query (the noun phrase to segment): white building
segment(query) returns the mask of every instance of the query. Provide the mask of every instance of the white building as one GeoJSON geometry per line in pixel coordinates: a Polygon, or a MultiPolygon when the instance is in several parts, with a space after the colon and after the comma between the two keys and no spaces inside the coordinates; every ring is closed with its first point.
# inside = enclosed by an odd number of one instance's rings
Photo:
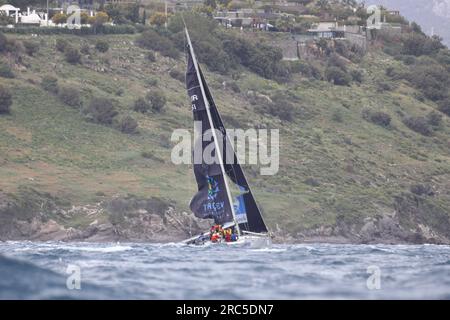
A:
{"type": "Polygon", "coordinates": [[[0,12],[4,12],[6,16],[14,16],[15,18],[15,23],[18,23],[19,19],[19,15],[20,9],[8,4],[3,4],[5,5],[0,6],[0,12]]]}
{"type": "Polygon", "coordinates": [[[30,8],[27,8],[27,13],[26,15],[22,14],[20,14],[20,22],[24,24],[37,24],[41,25],[43,24],[47,24],[47,14],[45,13],[36,13],[36,10],[30,11],[30,8]]]}

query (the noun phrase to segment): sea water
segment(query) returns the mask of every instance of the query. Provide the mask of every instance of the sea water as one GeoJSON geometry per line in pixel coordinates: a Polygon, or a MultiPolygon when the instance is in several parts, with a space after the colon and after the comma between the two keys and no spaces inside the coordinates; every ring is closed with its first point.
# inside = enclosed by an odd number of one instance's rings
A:
{"type": "Polygon", "coordinates": [[[450,299],[450,247],[433,245],[331,245],[325,244],[309,245],[275,245],[268,249],[235,248],[221,245],[204,247],[195,247],[176,244],[97,243],[25,242],[2,242],[0,246],[0,299],[250,299],[450,299]]]}

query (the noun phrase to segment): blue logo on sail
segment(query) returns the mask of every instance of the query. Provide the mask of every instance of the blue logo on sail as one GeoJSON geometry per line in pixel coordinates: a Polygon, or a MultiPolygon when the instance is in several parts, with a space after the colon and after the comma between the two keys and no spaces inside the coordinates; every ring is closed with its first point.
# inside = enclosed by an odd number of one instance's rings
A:
{"type": "Polygon", "coordinates": [[[216,199],[218,194],[220,190],[219,187],[219,183],[212,177],[207,176],[208,188],[208,200],[212,200],[216,199]]]}

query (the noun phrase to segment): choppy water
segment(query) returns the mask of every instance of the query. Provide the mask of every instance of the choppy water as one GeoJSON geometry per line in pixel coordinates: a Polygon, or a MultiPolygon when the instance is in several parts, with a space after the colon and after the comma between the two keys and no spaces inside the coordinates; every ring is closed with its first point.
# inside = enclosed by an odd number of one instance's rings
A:
{"type": "Polygon", "coordinates": [[[450,299],[450,247],[430,245],[419,246],[354,245],[276,245],[269,249],[258,250],[217,246],[205,247],[191,247],[174,244],[113,244],[8,242],[0,244],[0,299],[65,299],[69,298],[86,299],[303,299],[390,299],[450,299]],[[80,267],[81,276],[81,290],[69,290],[66,285],[68,265],[80,267]],[[372,290],[368,290],[367,279],[371,276],[370,282],[372,290]],[[380,290],[376,290],[378,270],[380,290]]]}

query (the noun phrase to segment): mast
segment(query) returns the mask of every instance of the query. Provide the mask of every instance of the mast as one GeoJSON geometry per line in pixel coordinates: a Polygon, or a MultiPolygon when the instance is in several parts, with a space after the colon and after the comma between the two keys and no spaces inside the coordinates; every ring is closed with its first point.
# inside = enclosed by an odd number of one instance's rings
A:
{"type": "Polygon", "coordinates": [[[227,176],[223,162],[222,152],[219,145],[214,125],[212,119],[209,102],[206,96],[205,91],[202,80],[200,76],[198,64],[196,58],[189,35],[187,28],[185,28],[185,31],[190,51],[193,61],[199,83],[203,99],[204,99],[205,107],[207,114],[215,145],[216,151],[216,155],[219,159],[219,165],[222,173],[226,191],[232,214],[234,223],[239,236],[241,235],[241,231],[238,223],[237,223],[233,200],[228,183],[227,176]]]}

